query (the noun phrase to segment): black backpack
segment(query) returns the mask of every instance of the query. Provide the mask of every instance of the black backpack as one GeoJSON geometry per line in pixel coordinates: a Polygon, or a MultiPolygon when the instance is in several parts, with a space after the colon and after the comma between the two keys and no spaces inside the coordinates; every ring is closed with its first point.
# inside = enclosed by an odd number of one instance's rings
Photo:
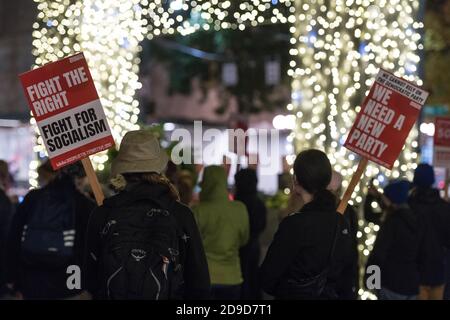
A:
{"type": "Polygon", "coordinates": [[[102,243],[100,267],[104,284],[105,295],[107,299],[123,299],[161,300],[174,299],[181,289],[182,281],[181,263],[182,259],[179,246],[180,232],[176,219],[170,212],[155,200],[140,200],[126,207],[112,208],[101,234],[102,243]]]}
{"type": "Polygon", "coordinates": [[[75,205],[74,200],[56,196],[50,189],[42,189],[39,199],[32,204],[32,210],[29,211],[22,233],[21,258],[24,263],[33,266],[58,269],[70,263],[74,256],[75,232],[75,205]]]}

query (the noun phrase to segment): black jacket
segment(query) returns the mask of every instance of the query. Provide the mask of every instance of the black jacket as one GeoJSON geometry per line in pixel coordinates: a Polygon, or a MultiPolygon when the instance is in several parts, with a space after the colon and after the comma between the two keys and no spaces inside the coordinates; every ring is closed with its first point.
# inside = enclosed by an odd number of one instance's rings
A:
{"type": "Polygon", "coordinates": [[[380,266],[381,274],[381,286],[403,295],[414,295],[418,294],[421,273],[431,259],[428,233],[431,232],[425,221],[421,221],[420,217],[406,206],[394,209],[387,214],[385,222],[381,226],[374,245],[366,266],[375,265],[380,266]]]}
{"type": "Polygon", "coordinates": [[[33,190],[28,193],[21,204],[19,205],[16,213],[13,218],[9,235],[7,255],[7,272],[8,282],[13,283],[17,289],[28,299],[57,299],[64,298],[78,294],[81,291],[76,289],[70,291],[67,287],[67,281],[68,275],[66,271],[68,265],[75,265],[82,266],[84,254],[85,233],[87,226],[89,215],[95,206],[93,202],[78,191],[70,178],[66,176],[54,181],[42,189],[33,190]],[[49,191],[56,197],[60,197],[69,201],[74,198],[75,208],[75,229],[74,256],[67,266],[57,269],[49,269],[36,267],[25,264],[20,258],[21,246],[21,238],[24,226],[27,222],[28,215],[33,211],[36,203],[42,199],[42,195],[45,190],[49,191]]]}
{"type": "Polygon", "coordinates": [[[445,247],[450,248],[450,204],[443,200],[440,196],[438,190],[429,188],[425,189],[418,188],[414,189],[409,199],[409,204],[412,210],[416,213],[431,226],[432,230],[429,235],[430,239],[430,248],[428,249],[435,259],[425,268],[422,277],[422,284],[431,286],[440,285],[445,282],[445,247]]]}
{"type": "Polygon", "coordinates": [[[358,241],[357,237],[358,227],[358,218],[357,213],[352,206],[348,205],[345,211],[344,216],[349,228],[349,237],[351,245],[349,249],[350,258],[347,259],[337,280],[336,289],[339,299],[346,300],[355,300],[358,298],[359,280],[359,264],[358,241]]]}
{"type": "MultiPolygon", "coordinates": [[[[327,287],[335,292],[336,283],[344,265],[351,259],[351,245],[348,226],[344,217],[335,211],[334,202],[328,205],[315,201],[307,204],[297,213],[291,215],[282,220],[270,246],[260,271],[261,280],[264,291],[278,298],[285,295],[280,289],[287,280],[301,280],[316,276],[330,266],[329,261],[330,253],[336,231],[336,223],[339,223],[337,235],[336,246],[331,264],[331,271],[328,276],[327,287]]],[[[299,297],[287,297],[294,300],[299,297]]]]}
{"type": "Polygon", "coordinates": [[[259,237],[266,227],[267,211],[265,204],[258,196],[255,189],[254,192],[243,192],[241,187],[241,192],[236,194],[235,200],[238,200],[244,203],[247,209],[250,227],[250,234],[249,239],[246,245],[240,248],[240,261],[243,280],[241,288],[241,298],[245,300],[261,300],[261,292],[259,283],[258,272],[260,257],[261,245],[260,247],[259,237]]]}
{"type": "Polygon", "coordinates": [[[126,205],[140,199],[156,199],[166,207],[175,217],[185,236],[180,241],[180,251],[185,250],[179,255],[186,258],[181,262],[184,272],[184,299],[207,299],[210,295],[210,280],[207,262],[199,232],[191,210],[179,202],[172,199],[169,193],[168,187],[161,185],[151,185],[147,183],[140,183],[112,197],[105,200],[104,204],[96,209],[91,215],[88,228],[87,235],[85,263],[83,273],[84,276],[83,283],[84,288],[94,295],[94,298],[100,299],[104,299],[103,286],[98,279],[101,273],[99,264],[96,258],[100,256],[102,242],[99,233],[103,230],[112,207],[126,207],[126,205]]]}
{"type": "Polygon", "coordinates": [[[0,189],[0,291],[6,280],[6,248],[7,237],[9,230],[13,214],[13,206],[11,202],[8,197],[3,190],[0,189]]]}

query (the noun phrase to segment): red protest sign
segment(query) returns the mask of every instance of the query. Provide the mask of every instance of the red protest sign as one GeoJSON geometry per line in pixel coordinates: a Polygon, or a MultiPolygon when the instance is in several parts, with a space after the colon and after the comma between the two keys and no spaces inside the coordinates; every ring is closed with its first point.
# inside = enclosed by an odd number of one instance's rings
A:
{"type": "Polygon", "coordinates": [[[361,110],[357,116],[354,124],[349,133],[344,146],[356,153],[391,170],[401,151],[407,137],[419,114],[422,107],[428,96],[428,92],[415,85],[384,70],[380,69],[375,81],[368,94],[361,106],[361,110]]]}
{"type": "Polygon", "coordinates": [[[440,117],[436,117],[435,122],[434,147],[434,157],[433,164],[437,167],[450,168],[450,118],[440,117]]]}
{"type": "Polygon", "coordinates": [[[114,142],[110,129],[86,61],[82,52],[22,74],[19,76],[29,105],[35,119],[48,153],[53,168],[57,169],[72,163],[113,146],[114,142]]]}

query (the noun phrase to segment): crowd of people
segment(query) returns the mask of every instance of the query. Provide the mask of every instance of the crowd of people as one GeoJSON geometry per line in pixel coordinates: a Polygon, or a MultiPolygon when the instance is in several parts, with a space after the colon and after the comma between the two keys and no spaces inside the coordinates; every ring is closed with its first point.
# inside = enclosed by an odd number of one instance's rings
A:
{"type": "MultiPolygon", "coordinates": [[[[87,184],[82,165],[74,164],[54,172],[47,162],[39,168],[40,188],[30,191],[19,205],[13,204],[6,194],[8,186],[8,170],[6,162],[0,162],[0,286],[3,299],[173,299],[259,300],[270,296],[276,299],[325,299],[356,300],[361,285],[366,286],[366,277],[360,279],[360,261],[358,253],[358,216],[355,208],[349,205],[343,216],[335,211],[340,199],[343,177],[334,171],[326,154],[319,150],[311,149],[300,152],[294,161],[292,196],[287,214],[283,214],[277,230],[264,258],[259,238],[266,227],[268,211],[257,190],[258,179],[254,168],[241,169],[236,173],[233,193],[228,188],[226,167],[217,165],[204,167],[200,178],[198,199],[194,198],[196,178],[173,165],[155,137],[149,131],[129,131],[123,138],[119,152],[112,164],[110,186],[113,191],[100,206],[96,206],[87,184]],[[68,266],[80,266],[80,285],[68,285],[68,266]]],[[[412,183],[403,179],[390,181],[381,194],[374,186],[369,186],[364,206],[364,219],[381,226],[367,264],[379,267],[381,287],[374,289],[379,299],[450,299],[450,206],[433,187],[435,180],[433,168],[425,163],[417,166],[412,183]],[[383,210],[375,211],[376,203],[383,210]]]]}

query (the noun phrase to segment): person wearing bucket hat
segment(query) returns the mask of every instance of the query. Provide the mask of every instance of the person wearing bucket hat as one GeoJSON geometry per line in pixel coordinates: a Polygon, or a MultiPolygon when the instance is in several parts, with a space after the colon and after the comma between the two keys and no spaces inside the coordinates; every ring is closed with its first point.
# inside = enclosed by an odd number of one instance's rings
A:
{"type": "Polygon", "coordinates": [[[429,235],[432,246],[431,250],[436,258],[433,264],[423,272],[423,280],[421,284],[419,298],[423,300],[441,300],[444,296],[444,290],[448,291],[446,299],[450,299],[450,267],[446,265],[446,260],[450,262],[450,230],[450,204],[441,198],[439,191],[433,187],[435,180],[434,168],[428,164],[423,163],[418,165],[414,173],[413,189],[409,198],[409,203],[413,211],[424,219],[431,227],[432,231],[429,235]]]}
{"type": "Polygon", "coordinates": [[[428,235],[430,230],[427,224],[422,221],[420,217],[412,211],[408,204],[408,195],[412,184],[406,180],[400,179],[391,181],[384,189],[384,195],[389,201],[385,208],[384,221],[382,222],[372,251],[367,262],[366,266],[377,265],[381,271],[381,290],[379,290],[378,295],[381,300],[412,300],[417,299],[422,274],[420,273],[432,262],[432,256],[430,253],[430,244],[428,235]]]}
{"type": "Polygon", "coordinates": [[[127,132],[123,138],[119,152],[117,156],[114,160],[111,167],[111,176],[114,177],[119,174],[130,173],[145,173],[152,172],[162,174],[168,163],[168,157],[165,151],[161,148],[158,140],[151,132],[143,130],[133,131],[127,132]]]}
{"type": "Polygon", "coordinates": [[[89,221],[83,283],[87,290],[97,299],[204,299],[209,297],[210,288],[208,268],[201,238],[191,210],[179,202],[178,191],[163,174],[168,162],[168,156],[156,137],[150,131],[138,130],[125,133],[117,157],[113,160],[111,171],[111,185],[118,193],[107,200],[93,212],[89,221]]]}

